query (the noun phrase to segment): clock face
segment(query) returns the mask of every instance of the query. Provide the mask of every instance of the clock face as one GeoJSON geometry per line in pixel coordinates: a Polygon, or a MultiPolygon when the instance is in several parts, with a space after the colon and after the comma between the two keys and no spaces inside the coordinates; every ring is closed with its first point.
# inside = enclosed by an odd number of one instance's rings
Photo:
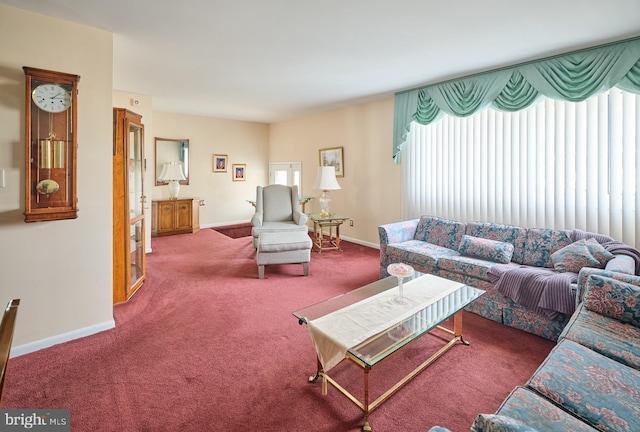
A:
{"type": "Polygon", "coordinates": [[[67,110],[71,105],[71,94],[64,88],[57,84],[40,84],[32,91],[32,101],[41,109],[48,112],[57,113],[67,110]]]}

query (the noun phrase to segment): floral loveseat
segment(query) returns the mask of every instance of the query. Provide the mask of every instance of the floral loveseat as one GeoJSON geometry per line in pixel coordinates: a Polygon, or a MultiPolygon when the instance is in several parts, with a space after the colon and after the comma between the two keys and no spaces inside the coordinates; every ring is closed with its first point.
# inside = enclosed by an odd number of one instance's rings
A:
{"type": "Polygon", "coordinates": [[[579,273],[602,268],[620,273],[635,274],[640,271],[640,253],[633,249],[607,236],[576,230],[557,230],[521,227],[484,222],[464,223],[432,216],[422,216],[422,218],[379,226],[380,246],[380,278],[388,276],[387,265],[396,262],[403,262],[422,272],[434,274],[485,290],[486,294],[465,308],[486,318],[556,341],[575,309],[579,273]]]}
{"type": "MultiPolygon", "coordinates": [[[[558,343],[524,386],[516,387],[500,406],[495,414],[478,414],[471,428],[471,432],[546,431],[640,431],[640,277],[603,270],[581,271],[579,283],[579,306],[560,335],[558,343]]],[[[436,425],[429,432],[443,432],[448,430],[436,425]]]]}

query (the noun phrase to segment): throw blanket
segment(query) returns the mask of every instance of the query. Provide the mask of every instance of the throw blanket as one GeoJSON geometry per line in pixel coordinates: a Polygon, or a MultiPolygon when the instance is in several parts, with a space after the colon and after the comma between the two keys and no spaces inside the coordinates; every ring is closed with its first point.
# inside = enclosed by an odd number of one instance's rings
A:
{"type": "MultiPolygon", "coordinates": [[[[553,319],[559,318],[561,314],[571,315],[575,310],[575,294],[570,285],[577,282],[577,274],[569,272],[563,273],[557,273],[553,269],[524,266],[515,267],[506,265],[497,265],[488,270],[487,275],[498,291],[522,306],[553,319]]],[[[625,244],[617,241],[608,236],[575,229],[567,232],[568,236],[573,242],[584,239],[595,238],[607,250],[615,255],[625,255],[631,257],[635,263],[635,274],[640,276],[640,251],[625,244]]]]}
{"type": "Polygon", "coordinates": [[[575,310],[575,293],[571,288],[571,284],[577,282],[577,274],[568,272],[564,273],[556,273],[552,269],[526,266],[515,267],[506,265],[496,265],[487,271],[489,278],[499,292],[521,305],[551,319],[558,319],[561,314],[571,315],[575,310]]]}
{"type": "Polygon", "coordinates": [[[596,233],[588,232],[579,229],[575,229],[567,232],[569,238],[574,242],[581,240],[587,240],[591,238],[595,238],[598,243],[603,244],[607,242],[613,241],[614,239],[606,235],[596,233]]]}

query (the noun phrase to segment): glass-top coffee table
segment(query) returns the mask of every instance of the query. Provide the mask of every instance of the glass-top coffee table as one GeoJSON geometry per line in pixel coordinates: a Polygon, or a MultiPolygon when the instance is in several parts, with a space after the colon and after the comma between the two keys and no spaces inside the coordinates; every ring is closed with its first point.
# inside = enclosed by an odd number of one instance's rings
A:
{"type": "Polygon", "coordinates": [[[369,416],[372,411],[451,348],[458,342],[469,345],[462,337],[462,308],[484,294],[482,290],[435,276],[415,272],[414,276],[404,279],[404,296],[411,300],[406,304],[397,304],[392,300],[398,296],[398,278],[391,276],[344,294],[294,312],[300,324],[306,324],[317,353],[317,372],[308,379],[311,383],[322,377],[322,395],[327,393],[328,382],[364,412],[363,431],[371,431],[369,416]],[[376,399],[372,401],[369,392],[369,371],[378,364],[425,334],[431,334],[446,341],[444,345],[417,367],[376,399]],[[364,399],[359,400],[326,373],[345,358],[364,370],[364,399]],[[442,323],[453,316],[453,326],[443,327],[442,323]]]}

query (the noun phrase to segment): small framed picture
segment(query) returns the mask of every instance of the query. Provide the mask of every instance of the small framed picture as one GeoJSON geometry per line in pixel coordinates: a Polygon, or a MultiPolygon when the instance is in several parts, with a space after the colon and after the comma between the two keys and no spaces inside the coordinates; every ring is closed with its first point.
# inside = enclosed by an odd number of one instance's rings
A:
{"type": "Polygon", "coordinates": [[[228,162],[228,155],[217,154],[213,154],[213,173],[220,172],[224,173],[228,172],[227,166],[228,162]]]}
{"type": "Polygon", "coordinates": [[[232,173],[233,177],[233,181],[245,181],[246,177],[246,164],[233,164],[232,167],[233,172],[232,173]]]}
{"type": "Polygon", "coordinates": [[[320,166],[334,166],[335,170],[336,177],[344,177],[344,166],[343,147],[335,147],[333,148],[327,148],[319,150],[319,156],[320,166]]]}

